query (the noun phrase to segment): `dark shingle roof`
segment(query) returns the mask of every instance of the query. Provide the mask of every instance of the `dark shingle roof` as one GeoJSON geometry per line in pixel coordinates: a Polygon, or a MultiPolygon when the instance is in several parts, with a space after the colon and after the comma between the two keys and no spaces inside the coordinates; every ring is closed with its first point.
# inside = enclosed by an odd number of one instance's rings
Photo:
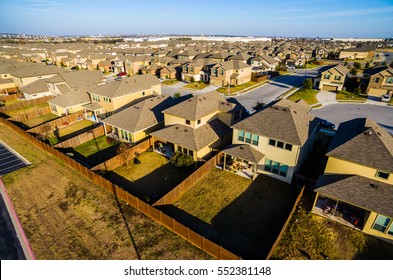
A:
{"type": "Polygon", "coordinates": [[[189,120],[197,120],[212,113],[219,111],[228,112],[234,109],[236,105],[225,100],[220,93],[216,92],[204,93],[206,94],[197,95],[181,103],[163,111],[163,113],[183,118],[189,120]]]}
{"type": "Polygon", "coordinates": [[[143,75],[137,75],[129,77],[126,77],[118,81],[114,81],[104,85],[97,87],[90,91],[91,93],[111,98],[114,98],[138,92],[149,89],[152,86],[156,85],[160,85],[160,81],[155,77],[150,74],[143,75]]]}
{"type": "Polygon", "coordinates": [[[232,126],[233,128],[250,132],[263,136],[279,140],[297,145],[302,145],[307,141],[308,137],[314,129],[316,124],[315,117],[309,114],[310,108],[307,104],[301,101],[299,102],[293,102],[286,99],[282,99],[274,105],[252,115],[246,119],[232,126]]]}
{"type": "Polygon", "coordinates": [[[393,186],[371,179],[356,175],[323,175],[318,178],[315,192],[344,201],[362,208],[367,209],[393,218],[393,186]]]}
{"type": "Polygon", "coordinates": [[[22,92],[30,94],[38,93],[47,92],[49,91],[48,86],[45,80],[41,79],[38,80],[25,86],[20,89],[22,92]]]}
{"type": "Polygon", "coordinates": [[[11,73],[13,76],[21,78],[26,77],[31,77],[47,75],[52,74],[62,73],[66,71],[62,68],[55,66],[43,65],[37,64],[39,65],[20,68],[16,70],[11,73]]]}
{"type": "Polygon", "coordinates": [[[345,122],[341,123],[329,147],[327,155],[337,158],[346,160],[379,169],[384,171],[393,172],[393,137],[384,129],[372,120],[364,118],[358,118],[345,122]]]}
{"type": "Polygon", "coordinates": [[[83,87],[76,90],[74,90],[68,91],[54,98],[49,101],[48,102],[64,108],[73,106],[77,105],[90,103],[90,98],[86,88],[83,87]]]}
{"type": "Polygon", "coordinates": [[[183,125],[177,125],[169,126],[165,128],[151,133],[152,136],[162,140],[170,142],[192,150],[197,151],[220,139],[221,136],[223,136],[231,131],[231,129],[221,121],[218,119],[214,119],[208,123],[196,129],[183,125]]]}
{"type": "Polygon", "coordinates": [[[257,150],[251,146],[247,144],[233,144],[229,146],[224,150],[223,151],[224,153],[229,155],[241,158],[253,163],[257,163],[261,161],[265,155],[257,150]]]}

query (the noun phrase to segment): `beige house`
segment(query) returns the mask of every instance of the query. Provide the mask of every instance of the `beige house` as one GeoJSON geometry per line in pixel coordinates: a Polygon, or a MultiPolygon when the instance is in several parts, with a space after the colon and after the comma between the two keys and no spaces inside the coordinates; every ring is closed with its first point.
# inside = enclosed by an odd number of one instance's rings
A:
{"type": "Polygon", "coordinates": [[[63,73],[67,71],[62,68],[54,66],[52,66],[37,64],[37,65],[20,68],[12,72],[11,74],[13,78],[14,82],[17,87],[22,87],[27,85],[40,79],[47,79],[52,77],[60,73],[63,73]]]}
{"type": "Polygon", "coordinates": [[[241,118],[241,111],[239,107],[232,103],[228,102],[217,92],[211,92],[192,97],[192,98],[182,102],[163,111],[164,117],[165,128],[149,134],[157,140],[166,143],[172,151],[179,151],[182,153],[193,157],[195,161],[210,158],[213,152],[220,149],[230,143],[231,139],[231,132],[230,125],[241,118]]]}
{"type": "Polygon", "coordinates": [[[315,86],[317,88],[321,90],[328,91],[336,91],[342,90],[349,71],[346,67],[339,65],[330,65],[332,66],[327,66],[320,69],[318,77],[314,80],[315,86]]]}
{"type": "MultiPolygon", "coordinates": [[[[298,171],[311,150],[318,125],[317,120],[309,112],[311,109],[309,105],[302,100],[295,102],[290,101],[285,98],[273,105],[256,113],[232,126],[233,132],[232,146],[222,152],[232,157],[231,161],[236,162],[240,161],[249,167],[248,174],[252,179],[259,173],[267,175],[288,183],[291,183],[293,175],[298,171]]],[[[227,167],[228,160],[224,164],[224,169],[231,169],[230,163],[227,167]]]]}
{"type": "Polygon", "coordinates": [[[251,81],[251,66],[243,62],[239,61],[224,61],[226,62],[221,62],[217,64],[211,68],[210,80],[210,84],[220,87],[230,85],[234,86],[243,84],[251,81]]]}
{"type": "Polygon", "coordinates": [[[48,101],[47,101],[50,107],[52,113],[59,116],[63,116],[71,114],[80,111],[84,110],[83,106],[91,103],[90,97],[88,93],[89,87],[81,87],[74,90],[69,90],[65,92],[61,95],[55,97],[48,101]]]}
{"type": "Polygon", "coordinates": [[[159,75],[161,79],[176,79],[177,75],[177,71],[176,71],[175,67],[171,66],[163,66],[159,71],[159,75]]]}
{"type": "Polygon", "coordinates": [[[393,92],[393,69],[389,68],[386,66],[376,66],[376,67],[365,69],[363,73],[363,79],[366,86],[366,93],[370,96],[380,97],[385,94],[392,96],[393,92]]]}
{"type": "Polygon", "coordinates": [[[130,77],[126,77],[120,80],[117,80],[97,87],[89,91],[92,102],[96,102],[101,106],[100,115],[104,116],[108,116],[121,109],[148,97],[161,94],[161,83],[157,78],[149,74],[144,75],[137,75],[130,77]]]}
{"type": "Polygon", "coordinates": [[[364,59],[373,58],[375,51],[375,46],[371,46],[365,45],[363,46],[358,47],[354,48],[346,49],[341,50],[339,55],[339,59],[347,59],[345,58],[354,59],[364,59]]]}
{"type": "Polygon", "coordinates": [[[386,130],[370,119],[360,118],[341,123],[327,152],[328,160],[324,174],[318,180],[315,191],[317,194],[312,211],[328,218],[333,218],[352,227],[356,227],[366,233],[385,239],[393,240],[393,138],[386,130]]]}

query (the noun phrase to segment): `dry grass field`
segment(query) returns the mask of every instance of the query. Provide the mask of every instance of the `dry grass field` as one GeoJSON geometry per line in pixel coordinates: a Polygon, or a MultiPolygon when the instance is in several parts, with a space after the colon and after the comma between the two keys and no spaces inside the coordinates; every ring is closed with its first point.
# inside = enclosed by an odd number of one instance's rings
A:
{"type": "Polygon", "coordinates": [[[0,123],[0,138],[33,164],[25,168],[4,176],[3,180],[35,255],[37,259],[103,259],[108,260],[135,259],[210,259],[211,257],[160,225],[124,203],[116,200],[112,195],[91,181],[69,167],[56,158],[44,152],[5,126],[0,123]]]}

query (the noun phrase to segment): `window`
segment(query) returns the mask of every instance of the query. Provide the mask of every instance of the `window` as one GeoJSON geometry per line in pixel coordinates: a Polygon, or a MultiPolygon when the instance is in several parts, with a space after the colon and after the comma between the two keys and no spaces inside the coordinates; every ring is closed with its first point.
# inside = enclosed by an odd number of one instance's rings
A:
{"type": "Polygon", "coordinates": [[[57,108],[56,105],[52,104],[50,106],[52,111],[57,112],[57,108]]]}
{"type": "Polygon", "coordinates": [[[330,74],[325,74],[324,79],[330,79],[330,74]]]}
{"type": "Polygon", "coordinates": [[[254,134],[252,138],[252,144],[256,146],[258,146],[259,142],[259,136],[254,134]]]}
{"type": "Polygon", "coordinates": [[[142,95],[143,96],[145,96],[145,92],[143,90],[142,95]]]}
{"type": "Polygon", "coordinates": [[[193,67],[190,67],[189,70],[191,72],[193,72],[193,67]]]}
{"type": "Polygon", "coordinates": [[[186,155],[188,154],[188,149],[187,148],[183,148],[183,154],[186,155]]]}
{"type": "Polygon", "coordinates": [[[201,124],[201,119],[199,119],[198,121],[197,119],[197,124],[201,124]]]}
{"type": "Polygon", "coordinates": [[[391,84],[393,83],[393,77],[388,77],[386,81],[386,83],[391,84]]]}
{"type": "Polygon", "coordinates": [[[178,146],[177,149],[179,152],[182,152],[182,147],[180,146],[178,146]]]}
{"type": "Polygon", "coordinates": [[[378,78],[377,76],[374,80],[375,83],[378,83],[380,80],[379,76],[378,78]]]}
{"type": "MultiPolygon", "coordinates": [[[[386,229],[391,219],[385,216],[379,214],[376,219],[373,226],[373,229],[383,232],[385,232],[386,229]]],[[[388,230],[391,231],[391,230],[392,229],[388,230]]]]}
{"type": "Polygon", "coordinates": [[[188,155],[193,157],[193,151],[191,150],[189,150],[189,154],[188,155]]]}
{"type": "Polygon", "coordinates": [[[251,143],[251,140],[252,134],[247,132],[245,134],[245,142],[247,143],[251,143]]]}
{"type": "Polygon", "coordinates": [[[293,151],[292,150],[293,145],[288,143],[284,143],[284,142],[272,139],[269,139],[269,145],[278,147],[279,148],[284,149],[289,151],[293,151]]]}
{"type": "Polygon", "coordinates": [[[269,145],[276,146],[276,141],[272,139],[269,139],[269,145]]]}
{"type": "Polygon", "coordinates": [[[238,134],[238,140],[244,142],[244,132],[243,131],[239,131],[238,134]]]}
{"type": "Polygon", "coordinates": [[[190,120],[186,120],[186,124],[189,125],[190,125],[190,120]]]}
{"type": "Polygon", "coordinates": [[[387,233],[388,234],[393,236],[393,223],[392,223],[387,233]]]}
{"type": "Polygon", "coordinates": [[[284,164],[270,160],[271,159],[266,159],[265,162],[265,171],[272,172],[270,173],[276,174],[281,176],[286,177],[288,170],[288,166],[284,164]]]}
{"type": "Polygon", "coordinates": [[[376,173],[375,177],[376,177],[384,179],[388,179],[390,174],[389,173],[378,170],[376,173]]]}
{"type": "Polygon", "coordinates": [[[282,148],[284,148],[284,142],[278,141],[277,142],[277,147],[282,148]]]}
{"type": "Polygon", "coordinates": [[[341,76],[337,75],[336,74],[335,79],[336,81],[340,81],[341,80],[341,76]]]}
{"type": "Polygon", "coordinates": [[[240,111],[236,112],[234,115],[234,119],[235,121],[239,119],[240,117],[240,111]]]}
{"type": "Polygon", "coordinates": [[[220,75],[224,75],[224,71],[222,69],[220,72],[220,75]]]}
{"type": "Polygon", "coordinates": [[[285,149],[289,151],[292,151],[292,145],[287,143],[285,145],[285,149]]]}

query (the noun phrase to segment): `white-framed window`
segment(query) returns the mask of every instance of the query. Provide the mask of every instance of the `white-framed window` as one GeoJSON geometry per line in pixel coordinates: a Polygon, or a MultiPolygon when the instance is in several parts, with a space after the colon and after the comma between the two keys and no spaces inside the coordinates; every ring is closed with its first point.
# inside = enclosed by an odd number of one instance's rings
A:
{"type": "Polygon", "coordinates": [[[264,166],[265,171],[285,177],[286,177],[288,170],[288,165],[283,164],[269,159],[266,159],[265,162],[265,168],[264,166]]]}
{"type": "Polygon", "coordinates": [[[201,124],[201,119],[197,120],[197,123],[198,125],[201,124]]]}
{"type": "Polygon", "coordinates": [[[336,81],[340,81],[341,80],[341,76],[337,75],[336,74],[335,79],[336,81]]]}
{"type": "Polygon", "coordinates": [[[392,219],[386,216],[379,214],[378,214],[376,218],[372,227],[374,229],[379,231],[393,236],[393,224],[392,219]]]}
{"type": "Polygon", "coordinates": [[[325,74],[324,77],[324,79],[330,79],[330,74],[325,74]]]}
{"type": "Polygon", "coordinates": [[[243,142],[257,146],[258,146],[259,142],[259,137],[258,135],[247,132],[241,131],[239,129],[238,134],[238,140],[242,142],[243,142]]]}
{"type": "Polygon", "coordinates": [[[293,145],[291,144],[276,140],[273,139],[269,139],[268,144],[272,146],[273,146],[290,151],[292,151],[292,149],[293,145]]]}
{"type": "Polygon", "coordinates": [[[386,79],[386,83],[391,84],[393,83],[393,77],[389,77],[386,79]]]}
{"type": "Polygon", "coordinates": [[[190,120],[186,120],[185,123],[188,125],[190,125],[190,120]]]}
{"type": "Polygon", "coordinates": [[[378,78],[377,76],[374,80],[375,83],[378,83],[380,80],[379,76],[378,78]]]}

